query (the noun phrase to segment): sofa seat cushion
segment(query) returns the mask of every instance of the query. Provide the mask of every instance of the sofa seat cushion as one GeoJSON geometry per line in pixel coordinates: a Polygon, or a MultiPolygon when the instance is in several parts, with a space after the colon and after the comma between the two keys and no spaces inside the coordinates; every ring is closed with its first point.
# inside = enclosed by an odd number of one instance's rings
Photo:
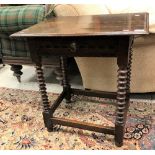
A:
{"type": "Polygon", "coordinates": [[[43,5],[24,5],[22,6],[11,6],[1,7],[0,10],[0,33],[4,32],[7,33],[12,33],[18,31],[19,31],[35,24],[43,20],[45,16],[45,6],[43,5]]]}

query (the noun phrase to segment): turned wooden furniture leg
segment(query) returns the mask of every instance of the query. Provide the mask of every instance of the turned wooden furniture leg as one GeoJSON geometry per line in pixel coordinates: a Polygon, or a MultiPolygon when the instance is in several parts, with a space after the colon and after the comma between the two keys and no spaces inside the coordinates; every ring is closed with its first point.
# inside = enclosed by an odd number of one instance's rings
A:
{"type": "Polygon", "coordinates": [[[42,59],[39,52],[38,46],[35,46],[39,43],[35,40],[33,39],[29,39],[27,40],[29,44],[30,53],[32,60],[32,61],[35,65],[36,69],[37,79],[39,86],[39,90],[41,95],[43,110],[43,118],[45,126],[49,132],[53,131],[53,125],[51,121],[51,115],[52,115],[50,111],[50,107],[47,93],[46,88],[46,86],[44,76],[42,65],[42,59]]]}
{"type": "Polygon", "coordinates": [[[2,64],[3,63],[1,58],[0,60],[0,64],[2,64]]]}
{"type": "Polygon", "coordinates": [[[62,85],[63,76],[62,75],[62,71],[60,67],[56,67],[54,70],[55,76],[56,74],[56,79],[58,80],[61,85],[62,85]]]}
{"type": "Polygon", "coordinates": [[[0,64],[3,64],[4,67],[6,65],[4,64],[2,59],[0,57],[0,64]]]}
{"type": "Polygon", "coordinates": [[[117,99],[117,106],[116,115],[115,134],[116,132],[115,137],[116,145],[118,146],[122,146],[123,144],[124,129],[125,121],[126,106],[127,102],[126,99],[127,91],[126,87],[127,89],[127,68],[123,67],[125,68],[119,68],[118,71],[118,82],[117,99]]]}
{"type": "Polygon", "coordinates": [[[61,65],[63,79],[62,80],[63,90],[65,91],[65,95],[66,103],[70,103],[71,101],[71,89],[68,78],[67,73],[67,61],[66,63],[67,59],[66,57],[60,57],[60,67],[61,65]]]}
{"type": "Polygon", "coordinates": [[[2,64],[4,68],[5,64],[4,64],[2,59],[0,59],[0,66],[2,64]]]}
{"type": "Polygon", "coordinates": [[[129,49],[130,43],[130,38],[128,37],[122,37],[124,38],[120,39],[117,58],[118,70],[118,83],[117,98],[116,113],[115,130],[115,142],[118,147],[121,147],[123,144],[124,130],[126,119],[128,109],[129,101],[129,95],[130,81],[130,77],[131,69],[129,65],[128,66],[130,57],[129,59],[130,47],[129,49]]]}
{"type": "Polygon", "coordinates": [[[129,52],[129,58],[127,70],[128,71],[127,76],[127,104],[126,109],[127,111],[130,105],[130,88],[131,74],[132,61],[133,51],[133,45],[134,37],[131,37],[130,39],[130,43],[129,47],[130,45],[129,52]]]}
{"type": "Polygon", "coordinates": [[[39,87],[41,95],[43,107],[43,116],[45,125],[50,133],[50,131],[53,131],[53,126],[50,119],[51,118],[50,113],[50,107],[48,98],[47,94],[45,81],[44,78],[43,71],[41,63],[37,63],[36,66],[37,79],[39,84],[39,87]]]}
{"type": "Polygon", "coordinates": [[[11,66],[11,70],[15,73],[12,74],[17,77],[18,82],[21,82],[21,75],[24,73],[20,70],[23,68],[22,65],[16,65],[12,64],[11,66]]]}

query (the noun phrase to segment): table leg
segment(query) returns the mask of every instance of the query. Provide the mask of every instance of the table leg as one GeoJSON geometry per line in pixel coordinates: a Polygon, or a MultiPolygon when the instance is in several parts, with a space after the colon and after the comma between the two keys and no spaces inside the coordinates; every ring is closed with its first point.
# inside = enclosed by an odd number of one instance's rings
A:
{"type": "Polygon", "coordinates": [[[45,125],[46,128],[47,126],[47,130],[50,131],[48,132],[53,131],[53,127],[52,123],[50,119],[51,118],[50,113],[50,107],[47,94],[45,80],[44,81],[44,76],[42,67],[41,62],[40,64],[36,64],[36,68],[37,78],[39,85],[39,87],[41,95],[43,107],[43,117],[45,125]]]}
{"type": "Polygon", "coordinates": [[[28,39],[27,40],[29,45],[30,53],[32,61],[35,65],[36,69],[37,79],[39,86],[39,90],[41,95],[43,110],[43,117],[45,126],[49,132],[52,131],[53,131],[53,125],[51,119],[52,115],[50,111],[50,107],[47,93],[46,88],[42,66],[42,59],[39,52],[39,46],[35,46],[40,44],[41,43],[36,40],[37,39],[30,38],[28,39]]]}
{"type": "Polygon", "coordinates": [[[115,142],[118,147],[121,147],[123,144],[124,131],[127,114],[128,109],[129,105],[129,101],[130,83],[131,66],[131,62],[130,57],[131,59],[130,50],[130,46],[131,46],[130,42],[131,38],[129,37],[124,37],[120,40],[119,45],[117,58],[118,70],[118,84],[117,89],[118,87],[117,94],[117,99],[116,112],[115,131],[115,142]]]}
{"type": "Polygon", "coordinates": [[[60,60],[60,67],[61,65],[63,79],[62,80],[63,90],[65,91],[65,95],[66,103],[70,103],[71,101],[71,91],[69,82],[67,74],[67,58],[66,57],[62,57],[61,55],[60,60]]]}
{"type": "Polygon", "coordinates": [[[132,36],[130,39],[130,45],[129,54],[129,58],[127,70],[128,70],[127,77],[127,103],[126,110],[128,110],[130,103],[130,88],[131,74],[132,61],[133,51],[133,43],[134,39],[132,36]]]}
{"type": "Polygon", "coordinates": [[[127,102],[126,98],[127,92],[127,68],[119,68],[118,71],[118,84],[117,99],[117,103],[116,116],[115,133],[115,137],[116,145],[118,146],[122,146],[123,144],[124,129],[125,121],[126,106],[127,102]]]}

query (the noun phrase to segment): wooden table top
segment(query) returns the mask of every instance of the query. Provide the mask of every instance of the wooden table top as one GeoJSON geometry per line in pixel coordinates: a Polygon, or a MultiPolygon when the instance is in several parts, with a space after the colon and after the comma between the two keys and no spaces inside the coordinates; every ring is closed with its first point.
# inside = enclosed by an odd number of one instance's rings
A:
{"type": "Polygon", "coordinates": [[[148,13],[128,13],[126,14],[118,14],[98,15],[74,16],[56,17],[51,18],[53,19],[46,20],[28,28],[14,34],[10,36],[12,37],[46,37],[67,36],[91,36],[106,35],[104,36],[113,35],[129,35],[148,34],[149,30],[148,13]]]}

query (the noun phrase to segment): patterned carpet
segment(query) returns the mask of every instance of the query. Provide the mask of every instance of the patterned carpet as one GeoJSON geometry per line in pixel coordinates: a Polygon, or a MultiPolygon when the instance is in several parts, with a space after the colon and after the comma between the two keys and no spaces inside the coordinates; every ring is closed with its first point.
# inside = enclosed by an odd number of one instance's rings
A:
{"type": "MultiPolygon", "coordinates": [[[[0,88],[0,150],[25,149],[29,149],[36,150],[34,149],[49,150],[92,150],[96,149],[103,150],[114,149],[112,150],[119,149],[132,150],[155,149],[155,104],[152,103],[131,101],[130,109],[128,114],[128,118],[126,126],[126,132],[124,136],[125,139],[123,147],[119,148],[114,145],[114,137],[112,136],[99,133],[92,132],[84,130],[67,127],[55,126],[54,132],[48,133],[44,126],[42,118],[42,111],[39,92],[34,91],[16,90],[14,89],[0,88]]],[[[82,97],[73,96],[73,103],[69,105],[62,103],[58,110],[55,112],[55,116],[70,118],[94,123],[113,126],[114,125],[115,107],[111,104],[115,100],[102,99],[94,98],[82,97]],[[106,103],[108,104],[101,104],[106,103]]],[[[56,94],[49,93],[49,100],[54,101],[58,95],[56,94]]]]}

